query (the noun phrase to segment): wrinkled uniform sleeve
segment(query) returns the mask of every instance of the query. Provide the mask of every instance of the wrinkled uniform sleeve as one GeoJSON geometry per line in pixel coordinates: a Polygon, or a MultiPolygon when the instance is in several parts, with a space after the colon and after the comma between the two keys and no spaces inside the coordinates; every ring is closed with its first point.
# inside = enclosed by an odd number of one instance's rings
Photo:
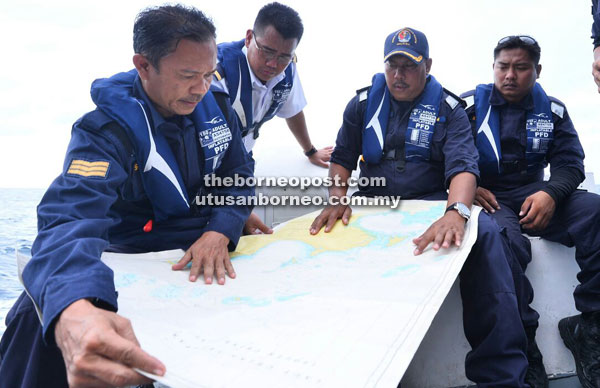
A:
{"type": "Polygon", "coordinates": [[[38,207],[38,234],[32,248],[32,258],[24,270],[23,277],[27,291],[41,310],[43,317],[43,331],[45,340],[52,342],[54,338],[53,330],[49,330],[60,313],[74,301],[84,298],[96,298],[107,308],[116,311],[117,303],[112,271],[99,258],[108,244],[108,229],[118,221],[118,215],[111,212],[111,207],[118,197],[118,190],[127,177],[115,147],[111,141],[97,134],[81,129],[76,122],[73,129],[62,173],[50,186],[38,207]],[[103,168],[90,167],[80,170],[72,167],[73,160],[77,164],[83,162],[108,162],[108,167],[103,178],[102,174],[103,168]]]}
{"type": "Polygon", "coordinates": [[[554,118],[554,139],[548,151],[547,160],[550,164],[550,171],[552,175],[559,169],[566,167],[575,168],[579,171],[582,177],[584,177],[584,152],[576,131],[566,108],[562,118],[553,114],[554,118]]]}
{"type": "Polygon", "coordinates": [[[543,190],[551,196],[558,206],[568,195],[570,195],[585,178],[585,171],[583,162],[585,155],[577,134],[566,108],[564,108],[563,118],[553,113],[554,123],[554,139],[546,156],[547,161],[550,163],[550,178],[546,186],[543,190]]]}
{"type": "Polygon", "coordinates": [[[358,96],[354,96],[347,105],[343,115],[343,122],[341,128],[339,129],[334,150],[331,156],[331,162],[338,164],[351,171],[357,169],[357,162],[362,152],[362,130],[364,113],[366,108],[366,104],[360,104],[358,96]]]}
{"type": "MultiPolygon", "coordinates": [[[[216,173],[218,177],[231,177],[235,179],[235,176],[246,178],[253,177],[254,161],[247,152],[242,142],[239,126],[233,110],[229,105],[226,95],[219,93],[214,94],[226,118],[232,134],[232,140],[222,162],[216,173]]],[[[252,205],[236,205],[214,206],[206,230],[218,232],[229,238],[230,242],[229,250],[234,250],[239,240],[245,223],[252,210],[252,205]]],[[[248,199],[256,194],[254,187],[243,185],[234,185],[230,187],[210,187],[210,193],[217,196],[248,199]]]]}
{"type": "Polygon", "coordinates": [[[446,140],[443,147],[445,162],[445,183],[448,188],[452,178],[457,174],[463,172],[471,172],[479,182],[478,153],[474,142],[472,128],[464,109],[459,105],[448,114],[446,129],[446,140]]]}

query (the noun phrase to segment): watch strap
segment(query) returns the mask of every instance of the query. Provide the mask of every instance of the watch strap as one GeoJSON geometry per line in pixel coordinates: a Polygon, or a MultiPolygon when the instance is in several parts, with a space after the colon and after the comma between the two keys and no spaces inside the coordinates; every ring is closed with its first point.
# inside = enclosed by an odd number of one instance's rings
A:
{"type": "Polygon", "coordinates": [[[470,211],[469,211],[467,206],[464,204],[460,202],[455,202],[446,208],[445,213],[452,210],[456,210],[458,214],[466,220],[470,220],[470,211]],[[461,204],[467,211],[467,213],[464,213],[461,209],[461,204]]]}
{"type": "Polygon", "coordinates": [[[317,149],[313,146],[310,147],[312,148],[305,152],[304,153],[306,157],[310,157],[317,152],[317,149]]]}

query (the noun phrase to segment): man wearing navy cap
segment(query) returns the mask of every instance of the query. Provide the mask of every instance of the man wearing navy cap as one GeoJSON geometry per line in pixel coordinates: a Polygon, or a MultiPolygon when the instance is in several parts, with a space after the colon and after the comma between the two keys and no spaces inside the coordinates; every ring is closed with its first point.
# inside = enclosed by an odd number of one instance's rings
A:
{"type": "MultiPolygon", "coordinates": [[[[360,90],[347,106],[331,160],[329,173],[331,177],[339,176],[342,183],[348,179],[360,157],[361,177],[386,177],[386,187],[360,186],[357,195],[372,196],[401,196],[406,199],[448,200],[447,212],[415,240],[415,255],[421,254],[431,242],[434,250],[448,249],[453,245],[460,246],[475,194],[478,176],[477,153],[472,137],[469,123],[460,99],[444,89],[429,72],[432,64],[427,39],[423,33],[410,28],[403,28],[389,35],[384,46],[385,73],[375,75],[371,86],[360,90]]],[[[472,348],[465,360],[466,376],[481,387],[523,387],[527,363],[525,354],[526,338],[520,319],[509,262],[510,249],[499,228],[487,214],[481,213],[478,220],[478,238],[460,274],[465,334],[472,348]]],[[[325,208],[312,224],[310,232],[315,235],[325,225],[325,232],[330,232],[339,217],[347,225],[351,214],[351,207],[339,205],[325,208]]],[[[330,187],[329,197],[341,197],[346,195],[347,187],[330,187]]]]}
{"type": "Polygon", "coordinates": [[[578,278],[580,282],[574,293],[576,307],[582,314],[564,319],[559,322],[560,333],[566,345],[574,354],[580,381],[584,387],[600,387],[600,196],[576,189],[584,178],[584,152],[565,106],[561,101],[547,95],[537,80],[542,69],[539,63],[541,50],[537,41],[529,35],[502,37],[494,50],[494,84],[480,85],[473,91],[464,94],[473,104],[467,110],[476,138],[476,144],[480,154],[479,165],[481,176],[480,186],[477,190],[476,202],[489,211],[501,226],[506,227],[512,249],[518,262],[513,265],[515,283],[522,319],[528,338],[528,356],[530,363],[527,380],[534,387],[549,386],[540,353],[535,342],[539,314],[528,305],[533,299],[533,290],[524,272],[531,259],[531,249],[529,239],[523,236],[522,232],[576,248],[576,259],[581,269],[578,278]],[[544,169],[550,163],[550,179],[544,182],[544,169]]]}

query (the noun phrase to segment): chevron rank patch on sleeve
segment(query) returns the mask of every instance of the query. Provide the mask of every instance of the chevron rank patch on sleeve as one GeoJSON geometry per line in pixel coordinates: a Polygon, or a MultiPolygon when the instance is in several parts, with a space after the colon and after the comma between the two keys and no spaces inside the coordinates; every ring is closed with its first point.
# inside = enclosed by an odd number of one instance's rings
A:
{"type": "Polygon", "coordinates": [[[72,175],[77,175],[85,177],[93,177],[106,178],[107,172],[110,165],[109,161],[93,161],[93,162],[80,159],[74,159],[71,163],[67,172],[67,174],[72,175]]]}

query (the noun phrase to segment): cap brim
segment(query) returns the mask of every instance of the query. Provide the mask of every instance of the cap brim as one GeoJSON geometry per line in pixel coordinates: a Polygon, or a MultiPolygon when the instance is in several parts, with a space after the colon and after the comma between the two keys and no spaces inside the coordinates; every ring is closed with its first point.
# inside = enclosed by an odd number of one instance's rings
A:
{"type": "Polygon", "coordinates": [[[398,54],[403,55],[409,58],[414,62],[419,65],[425,59],[423,55],[419,54],[412,50],[406,49],[397,49],[387,54],[384,58],[384,62],[388,60],[391,57],[398,54]]]}

